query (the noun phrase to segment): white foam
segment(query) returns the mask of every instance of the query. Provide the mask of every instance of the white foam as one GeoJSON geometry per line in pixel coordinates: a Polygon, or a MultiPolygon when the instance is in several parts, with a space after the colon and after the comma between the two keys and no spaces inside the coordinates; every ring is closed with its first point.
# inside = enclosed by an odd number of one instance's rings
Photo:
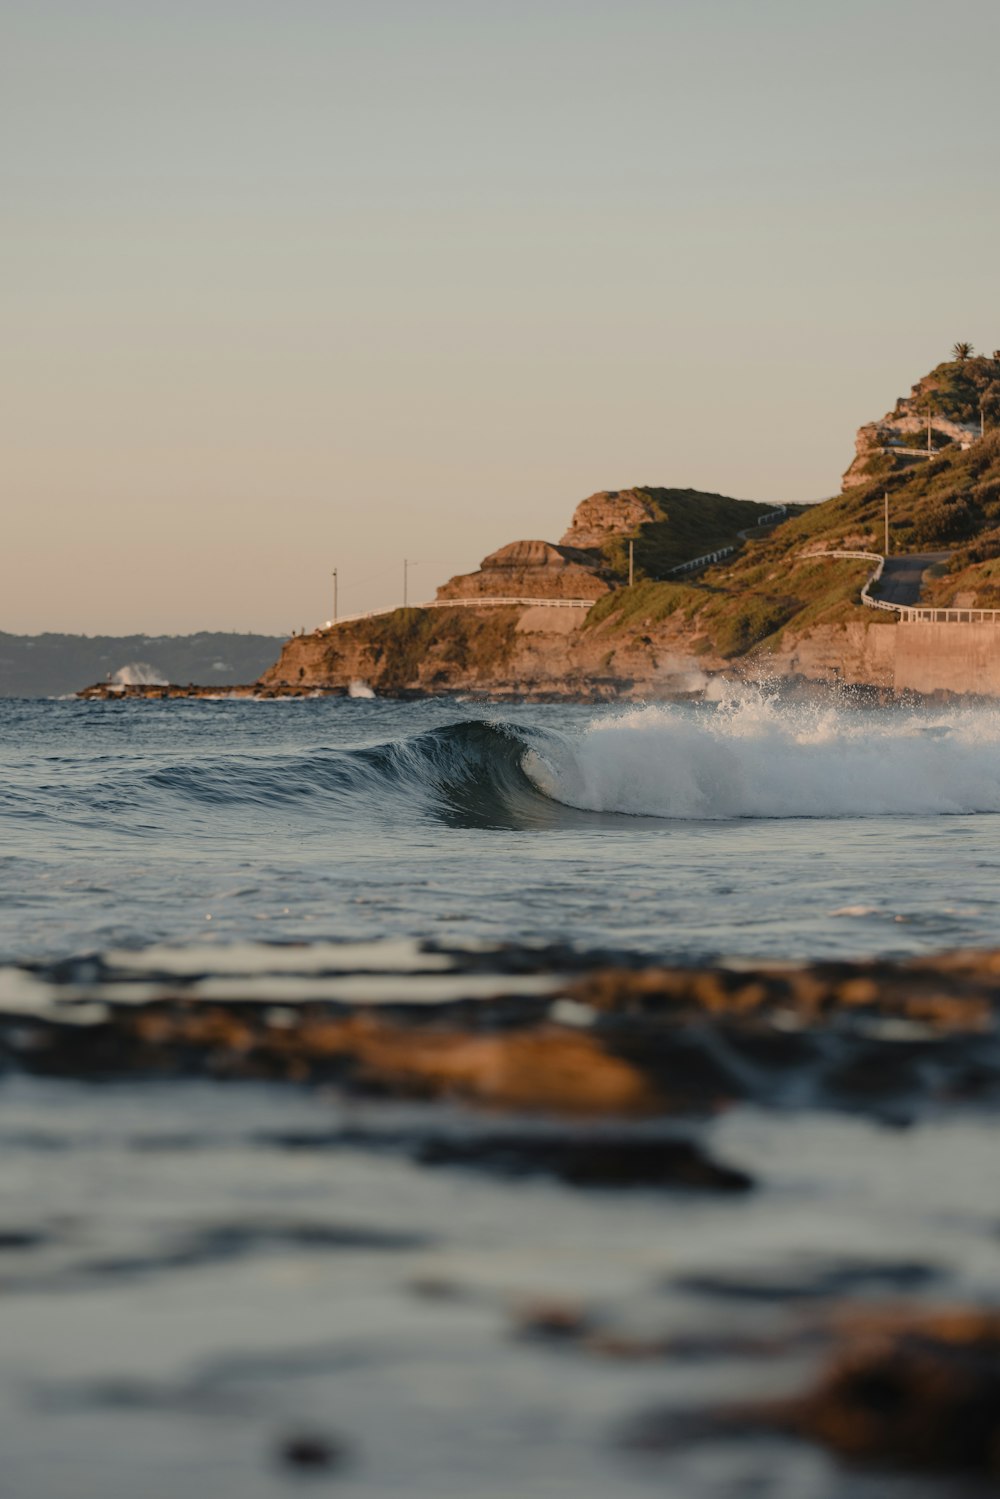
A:
{"type": "Polygon", "coordinates": [[[169,684],[156,667],[144,662],[132,662],[121,667],[113,674],[112,685],[119,687],[131,685],[142,685],[165,686],[169,684]]]}
{"type": "Polygon", "coordinates": [[[594,722],[581,736],[543,754],[530,752],[524,767],[540,789],[557,800],[582,809],[684,819],[813,817],[832,818],[894,814],[949,814],[1000,811],[1000,715],[991,709],[953,709],[940,712],[860,711],[829,706],[789,705],[746,690],[711,708],[646,707],[594,722]]]}

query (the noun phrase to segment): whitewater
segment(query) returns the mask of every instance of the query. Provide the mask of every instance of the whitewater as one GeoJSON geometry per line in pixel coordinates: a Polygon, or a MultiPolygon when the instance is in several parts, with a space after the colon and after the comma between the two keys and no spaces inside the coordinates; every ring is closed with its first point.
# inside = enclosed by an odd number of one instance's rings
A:
{"type": "Polygon", "coordinates": [[[993,941],[997,916],[1000,717],[989,707],[864,709],[833,698],[801,704],[746,687],[710,703],[614,707],[387,702],[363,697],[338,700],[78,703],[4,700],[0,705],[0,959],[50,959],[122,944],[382,938],[551,943],[643,951],[684,960],[723,956],[789,957],[858,952],[911,953],[993,941]]]}
{"type": "Polygon", "coordinates": [[[683,819],[780,818],[831,818],[995,812],[1000,809],[1000,717],[994,709],[862,712],[833,705],[783,704],[780,699],[745,690],[697,714],[674,707],[644,707],[598,720],[560,750],[528,754],[526,768],[542,791],[573,806],[596,811],[683,819]]]}

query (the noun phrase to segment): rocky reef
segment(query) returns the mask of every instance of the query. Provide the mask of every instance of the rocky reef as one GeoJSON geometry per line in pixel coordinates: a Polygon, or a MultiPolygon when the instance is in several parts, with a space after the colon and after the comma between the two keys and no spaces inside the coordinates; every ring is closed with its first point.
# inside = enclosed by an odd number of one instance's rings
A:
{"type": "MultiPolygon", "coordinates": [[[[126,1165],[127,1235],[81,1228],[78,1214],[8,1225],[0,1236],[6,1299],[43,1290],[109,1296],[143,1278],[159,1288],[248,1262],[291,1267],[277,1278],[281,1319],[288,1315],[288,1285],[319,1274],[317,1257],[357,1257],[375,1306],[399,1290],[379,1278],[378,1262],[406,1260],[419,1323],[399,1345],[379,1322],[362,1353],[388,1375],[432,1354],[454,1318],[473,1317],[489,1367],[511,1361],[511,1383],[490,1383],[491,1399],[513,1402],[530,1360],[554,1360],[552,1382],[600,1413],[617,1458],[663,1465],[666,1491],[705,1493],[666,1480],[684,1472],[685,1453],[765,1442],[775,1478],[805,1445],[865,1471],[938,1475],[951,1484],[1000,1480],[1000,1321],[993,1296],[996,1226],[985,1181],[957,1217],[944,1163],[961,1179],[985,1160],[1000,1098],[1000,952],[957,952],[918,960],[679,966],[632,953],[536,947],[340,944],[132,950],[0,970],[0,1070],[14,1086],[7,1150],[64,1151],[53,1094],[90,1085],[71,1143],[90,1160],[122,1122],[122,1089],[156,1106],[136,1112],[105,1157],[101,1211],[126,1165]],[[526,1179],[514,1259],[519,1293],[506,1308],[489,1282],[498,1257],[456,1243],[435,1258],[429,1221],[413,1219],[414,1203],[442,1186],[480,1204],[526,1179]],[[609,1256],[621,1232],[639,1233],[628,1265],[660,1279],[631,1287],[621,1271],[584,1289],[572,1236],[587,1211],[591,1233],[620,1211],[625,1226],[602,1241],[609,1256]],[[220,1220],[216,1203],[177,1223],[178,1181],[229,1179],[243,1158],[241,1215],[220,1220]],[[530,1295],[531,1234],[549,1191],[562,1228],[548,1263],[559,1275],[530,1295]],[[868,1179],[864,1219],[845,1217],[845,1183],[863,1179],[867,1153],[906,1174],[903,1221],[877,1195],[900,1196],[896,1175],[868,1179]],[[326,1194],[295,1218],[290,1164],[322,1168],[326,1194]],[[394,1223],[373,1221],[366,1162],[389,1164],[394,1223]],[[838,1216],[832,1236],[794,1241],[824,1204],[838,1216]],[[153,1178],[171,1206],[136,1216],[133,1198],[153,1178]],[[344,1219],[352,1180],[363,1180],[368,1218],[344,1219]],[[259,1207],[261,1177],[272,1185],[267,1213],[259,1207]],[[25,1083],[43,1088],[34,1117],[25,1083]],[[225,1148],[216,1162],[206,1118],[225,1148]]],[[[49,1371],[47,1418],[123,1408],[176,1419],[179,1401],[220,1393],[201,1366],[192,1386],[167,1387],[123,1375],[100,1389],[49,1371]]],[[[321,1455],[347,1449],[306,1435],[299,1422],[287,1461],[322,1467],[321,1455]]],[[[310,1341],[291,1366],[299,1388],[327,1368],[309,1322],[310,1341]]],[[[370,1463],[378,1434],[358,1417],[349,1449],[370,1463]]],[[[334,1347],[337,1380],[362,1330],[355,1322],[334,1347]]],[[[280,1378],[289,1382],[289,1332],[280,1318],[280,1378]]],[[[255,1316],[269,1278],[253,1280],[255,1316]]]]}

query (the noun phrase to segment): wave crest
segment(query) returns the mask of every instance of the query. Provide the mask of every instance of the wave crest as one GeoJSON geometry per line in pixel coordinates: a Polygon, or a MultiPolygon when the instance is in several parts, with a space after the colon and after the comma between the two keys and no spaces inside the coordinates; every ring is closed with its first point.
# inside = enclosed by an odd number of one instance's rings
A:
{"type": "Polygon", "coordinates": [[[963,709],[929,716],[926,712],[874,711],[794,705],[748,694],[708,710],[649,706],[597,721],[560,752],[527,752],[527,772],[545,794],[580,809],[677,819],[824,818],[902,814],[953,814],[1000,811],[1000,717],[992,710],[963,709]]]}

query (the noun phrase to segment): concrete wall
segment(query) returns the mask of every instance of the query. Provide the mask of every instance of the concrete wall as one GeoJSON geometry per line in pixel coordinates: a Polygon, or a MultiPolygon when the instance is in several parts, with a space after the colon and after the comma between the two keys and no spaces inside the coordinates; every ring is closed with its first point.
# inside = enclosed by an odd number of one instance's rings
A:
{"type": "Polygon", "coordinates": [[[833,680],[927,693],[941,691],[1000,697],[1000,626],[993,624],[932,623],[923,621],[866,625],[860,621],[837,627],[820,627],[784,651],[773,663],[776,670],[819,680],[833,680]]]}
{"type": "Polygon", "coordinates": [[[927,692],[941,690],[987,695],[1000,697],[1000,626],[993,624],[934,623],[920,621],[899,623],[891,632],[895,638],[894,683],[895,688],[927,692]]]}

